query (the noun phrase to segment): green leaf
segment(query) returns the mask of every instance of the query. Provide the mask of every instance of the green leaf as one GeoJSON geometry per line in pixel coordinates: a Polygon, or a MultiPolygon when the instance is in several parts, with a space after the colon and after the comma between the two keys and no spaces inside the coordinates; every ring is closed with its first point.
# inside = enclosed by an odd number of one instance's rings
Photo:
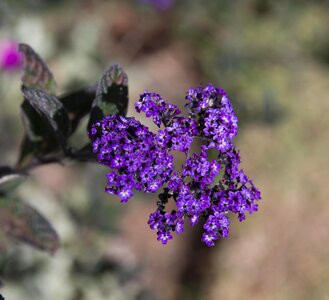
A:
{"type": "Polygon", "coordinates": [[[69,118],[70,122],[70,135],[74,133],[77,128],[79,124],[81,119],[89,113],[91,109],[93,101],[95,97],[97,85],[93,85],[69,93],[63,96],[59,97],[59,99],[63,104],[64,107],[68,113],[69,118]]]}
{"type": "Polygon", "coordinates": [[[94,155],[91,143],[87,143],[85,146],[80,149],[73,152],[71,156],[71,158],[79,161],[95,161],[95,155],[94,155]]]}
{"type": "Polygon", "coordinates": [[[21,144],[20,149],[20,153],[18,161],[16,166],[19,170],[20,169],[28,165],[32,161],[35,156],[38,157],[41,152],[42,141],[38,142],[34,142],[29,139],[28,136],[25,136],[21,144]]]}
{"type": "Polygon", "coordinates": [[[59,238],[56,232],[46,218],[36,210],[27,204],[17,199],[0,198],[0,229],[4,234],[10,238],[30,245],[38,249],[46,251],[53,255],[59,247],[59,238]]]}
{"type": "MultiPolygon", "coordinates": [[[[22,107],[23,115],[27,116],[26,120],[27,119],[29,122],[27,126],[25,121],[26,130],[29,135],[30,140],[31,139],[29,131],[33,131],[37,136],[40,135],[42,136],[46,129],[50,130],[50,136],[55,138],[65,152],[67,146],[66,139],[68,135],[69,131],[69,120],[68,115],[62,103],[54,96],[50,95],[43,91],[37,89],[23,88],[22,90],[25,98],[28,103],[42,118],[43,124],[41,125],[40,119],[35,119],[35,114],[31,114],[32,109],[26,110],[24,107],[24,102],[22,107]]],[[[48,136],[48,134],[42,137],[44,138],[48,136]]]]}
{"type": "Polygon", "coordinates": [[[23,75],[21,79],[23,86],[30,88],[34,88],[43,90],[51,94],[55,95],[56,87],[56,83],[54,78],[47,65],[42,59],[29,45],[25,44],[19,44],[19,50],[22,54],[24,59],[24,70],[23,75]]]}
{"type": "MultiPolygon", "coordinates": [[[[58,150],[58,136],[51,131],[43,115],[31,105],[30,101],[25,99],[21,107],[21,114],[24,126],[27,136],[24,137],[21,149],[20,157],[17,165],[20,167],[32,160],[34,156],[42,156],[50,152],[58,150]]],[[[24,59],[24,71],[21,79],[23,88],[32,88],[42,90],[50,94],[55,95],[56,83],[52,74],[45,62],[42,59],[28,44],[19,44],[19,50],[22,54],[24,59]]],[[[63,141],[61,141],[61,146],[64,146],[63,141]]]]}
{"type": "Polygon", "coordinates": [[[17,165],[18,168],[21,168],[29,164],[33,159],[35,157],[39,159],[44,158],[48,155],[56,153],[60,150],[62,145],[58,142],[52,130],[49,130],[47,123],[44,119],[31,105],[26,99],[21,106],[21,115],[26,134],[26,135],[23,139],[20,149],[20,156],[17,165]]]}
{"type": "Polygon", "coordinates": [[[116,114],[125,115],[127,111],[128,105],[128,79],[127,75],[119,65],[113,65],[106,69],[103,75],[98,84],[96,92],[96,96],[93,102],[88,127],[89,128],[97,121],[101,119],[107,115],[116,114]]]}
{"type": "Polygon", "coordinates": [[[21,116],[22,120],[28,139],[33,142],[41,142],[45,137],[49,136],[49,130],[44,120],[44,119],[36,109],[30,104],[28,100],[24,100],[21,106],[21,116]]]}
{"type": "Polygon", "coordinates": [[[0,169],[0,196],[1,194],[3,195],[11,191],[20,185],[26,178],[27,177],[23,175],[16,172],[12,169],[9,167],[5,166],[1,166],[0,169]]]}

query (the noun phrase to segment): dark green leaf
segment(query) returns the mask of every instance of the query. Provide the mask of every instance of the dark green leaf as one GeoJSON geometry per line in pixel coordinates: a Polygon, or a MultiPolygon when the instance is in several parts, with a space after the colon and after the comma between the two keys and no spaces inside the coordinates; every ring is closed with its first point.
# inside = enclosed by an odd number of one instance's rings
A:
{"type": "MultiPolygon", "coordinates": [[[[17,170],[19,170],[24,174],[28,173],[34,167],[42,164],[57,163],[61,163],[64,154],[60,151],[58,143],[54,140],[44,140],[41,142],[31,142],[26,135],[21,146],[21,151],[19,159],[16,166],[17,170]]],[[[70,153],[70,149],[67,149],[65,155],[70,153]]]]}
{"type": "Polygon", "coordinates": [[[33,142],[27,137],[29,136],[25,136],[20,147],[20,155],[17,164],[17,168],[20,169],[27,165],[33,160],[34,156],[39,156],[39,152],[41,155],[41,148],[42,142],[33,142]]]}
{"type": "Polygon", "coordinates": [[[95,100],[93,101],[91,113],[88,128],[97,121],[101,119],[107,115],[116,114],[125,115],[127,111],[128,103],[128,78],[126,74],[123,70],[119,65],[111,65],[104,73],[98,84],[96,94],[95,100]]]}
{"type": "Polygon", "coordinates": [[[93,85],[88,87],[72,92],[60,97],[59,100],[63,103],[64,107],[68,113],[69,118],[71,126],[70,134],[74,133],[81,119],[91,111],[92,103],[95,98],[96,91],[97,85],[93,85]]]}
{"type": "Polygon", "coordinates": [[[17,187],[25,180],[26,176],[23,175],[16,172],[12,169],[11,168],[6,166],[2,166],[1,168],[0,166],[0,196],[1,194],[3,195],[9,192],[17,187]]]}
{"type": "Polygon", "coordinates": [[[46,139],[49,135],[49,128],[48,128],[44,119],[40,113],[30,104],[28,100],[24,100],[21,106],[21,116],[25,131],[29,140],[33,142],[41,142],[45,137],[46,139]]]}
{"type": "Polygon", "coordinates": [[[56,83],[53,76],[48,67],[38,54],[27,44],[19,44],[19,51],[23,54],[24,60],[24,71],[23,75],[21,79],[23,86],[30,88],[35,88],[43,90],[50,94],[55,95],[56,83]]]}
{"type": "MultiPolygon", "coordinates": [[[[35,156],[43,155],[53,151],[58,151],[58,136],[51,130],[50,130],[47,122],[42,114],[31,105],[30,101],[24,99],[21,109],[21,113],[27,136],[24,137],[21,149],[21,152],[18,164],[19,166],[23,166],[35,156]]],[[[23,56],[24,60],[24,71],[21,79],[23,88],[34,88],[42,90],[50,94],[55,95],[56,83],[53,76],[48,67],[39,55],[27,44],[20,44],[19,49],[23,56]]],[[[61,145],[63,148],[63,141],[61,141],[61,145]]]]}
{"type": "Polygon", "coordinates": [[[85,146],[78,150],[72,153],[72,154],[71,158],[80,161],[95,161],[95,156],[92,150],[92,146],[91,143],[89,143],[85,145],[85,146]]]}
{"type": "Polygon", "coordinates": [[[59,237],[47,219],[36,210],[27,204],[19,200],[15,199],[0,198],[0,228],[8,237],[18,241],[26,243],[41,250],[44,250],[52,254],[59,248],[59,237]]]}
{"type": "Polygon", "coordinates": [[[32,161],[34,157],[39,158],[43,158],[50,154],[56,153],[60,150],[62,145],[58,142],[52,130],[49,130],[47,123],[44,119],[31,105],[26,99],[21,106],[21,114],[26,133],[26,135],[23,139],[20,149],[20,156],[17,165],[17,167],[21,168],[27,165],[32,161]]]}
{"type": "MultiPolygon", "coordinates": [[[[67,146],[66,141],[69,131],[69,121],[67,113],[62,103],[54,96],[50,95],[43,91],[37,89],[23,88],[24,97],[28,103],[41,117],[43,121],[43,125],[40,124],[39,119],[37,127],[34,123],[31,123],[35,120],[28,115],[26,119],[28,119],[30,123],[29,127],[31,127],[26,131],[32,130],[38,128],[38,130],[43,131],[47,128],[50,132],[52,136],[56,139],[59,145],[65,150],[67,146]],[[39,128],[41,126],[44,128],[39,128]]],[[[23,110],[25,114],[28,111],[24,109],[24,102],[23,104],[23,110]]],[[[41,134],[38,131],[37,134],[41,134]]]]}

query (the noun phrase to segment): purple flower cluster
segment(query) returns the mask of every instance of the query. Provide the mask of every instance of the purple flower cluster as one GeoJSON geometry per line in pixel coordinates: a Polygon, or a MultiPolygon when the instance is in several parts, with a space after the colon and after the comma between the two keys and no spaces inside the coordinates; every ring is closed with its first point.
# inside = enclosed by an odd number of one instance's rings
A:
{"type": "Polygon", "coordinates": [[[111,115],[104,118],[101,122],[97,122],[92,128],[90,135],[93,140],[93,150],[97,155],[98,162],[107,166],[113,170],[117,170],[107,174],[108,184],[106,188],[107,193],[116,195],[120,197],[122,202],[127,202],[133,195],[133,189],[141,191],[154,193],[158,189],[168,180],[173,168],[173,158],[164,147],[159,147],[156,142],[155,134],[149,131],[148,128],[133,118],[127,118],[115,115],[111,115]]]}
{"type": "Polygon", "coordinates": [[[203,230],[202,241],[209,246],[213,246],[215,241],[221,236],[226,237],[229,232],[229,212],[236,213],[240,221],[245,220],[245,213],[257,211],[256,201],[260,199],[260,193],[251,181],[239,167],[240,161],[240,155],[232,140],[237,134],[238,126],[236,117],[229,99],[223,89],[214,87],[210,84],[203,88],[188,89],[186,96],[189,117],[180,116],[180,110],[174,105],[166,103],[158,94],[145,92],[135,104],[136,111],[145,113],[146,117],[151,117],[156,125],[160,128],[156,134],[151,132],[143,125],[134,119],[114,115],[106,117],[101,121],[96,123],[91,130],[90,135],[95,153],[99,162],[114,170],[107,174],[108,184],[106,191],[111,194],[118,195],[125,203],[133,194],[133,189],[146,192],[155,192],[162,186],[164,191],[158,195],[157,210],[151,214],[148,223],[151,229],[157,230],[157,239],[164,244],[173,237],[172,232],[183,233],[185,220],[189,219],[192,226],[203,220],[203,230]],[[171,150],[176,150],[185,153],[186,160],[180,171],[175,171],[171,150]],[[201,146],[200,153],[190,153],[191,144],[195,136],[206,142],[201,146]],[[170,200],[176,204],[176,209],[168,212],[166,207],[170,200]],[[216,158],[210,160],[210,154],[216,158]]]}
{"type": "Polygon", "coordinates": [[[139,100],[135,104],[135,108],[138,113],[143,112],[146,114],[146,117],[153,117],[153,121],[159,128],[162,122],[166,123],[170,121],[173,117],[180,114],[181,112],[176,105],[171,104],[165,102],[163,98],[159,94],[146,92],[141,95],[139,100]]]}

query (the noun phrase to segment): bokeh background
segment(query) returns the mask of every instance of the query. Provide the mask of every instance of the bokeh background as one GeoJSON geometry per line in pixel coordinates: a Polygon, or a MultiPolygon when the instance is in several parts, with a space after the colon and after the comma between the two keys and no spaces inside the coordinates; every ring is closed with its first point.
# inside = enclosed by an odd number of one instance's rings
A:
{"type": "MultiPolygon", "coordinates": [[[[263,193],[258,213],[249,216],[243,223],[233,220],[230,235],[210,250],[202,245],[196,230],[187,229],[185,233],[164,246],[158,242],[146,223],[149,213],[155,209],[155,195],[138,195],[127,204],[120,204],[118,199],[104,194],[105,170],[99,166],[91,164],[48,165],[34,170],[30,179],[17,190],[17,194],[45,215],[60,235],[62,247],[52,256],[23,244],[1,239],[0,277],[1,281],[0,293],[9,300],[45,300],[160,299],[207,299],[211,300],[260,299],[329,299],[329,37],[329,1],[279,0],[222,0],[102,1],[0,0],[0,40],[13,40],[30,44],[47,62],[56,78],[60,94],[97,81],[106,67],[113,63],[121,64],[129,76],[130,103],[128,115],[135,115],[133,104],[145,89],[158,92],[166,99],[183,107],[185,92],[189,87],[210,82],[227,90],[234,104],[239,120],[240,130],[236,142],[241,151],[243,168],[263,193]]],[[[22,97],[20,93],[20,71],[0,70],[0,165],[15,165],[23,132],[19,112],[22,97]]],[[[80,142],[86,135],[82,130],[75,138],[80,142]]]]}

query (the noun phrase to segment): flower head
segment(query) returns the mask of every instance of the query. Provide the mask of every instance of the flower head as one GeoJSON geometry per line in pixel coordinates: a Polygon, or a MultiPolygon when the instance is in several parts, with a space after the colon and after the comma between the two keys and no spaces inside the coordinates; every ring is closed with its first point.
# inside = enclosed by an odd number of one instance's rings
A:
{"type": "Polygon", "coordinates": [[[208,246],[213,246],[218,238],[228,236],[230,224],[228,214],[235,213],[240,221],[244,220],[246,212],[251,213],[257,211],[258,207],[256,201],[260,199],[260,193],[253,183],[239,167],[240,161],[240,155],[234,144],[233,139],[237,134],[238,129],[237,118],[234,113],[232,105],[224,90],[210,84],[204,87],[190,88],[186,95],[189,117],[181,116],[180,111],[175,105],[167,103],[161,96],[155,93],[144,92],[135,105],[136,111],[145,113],[146,117],[152,118],[155,124],[160,128],[157,134],[150,132],[148,128],[133,118],[128,118],[116,115],[108,116],[93,126],[90,132],[93,148],[99,162],[113,170],[107,174],[108,182],[106,189],[108,193],[118,195],[124,203],[132,197],[134,189],[152,194],[163,187],[163,192],[158,195],[157,208],[150,216],[148,223],[152,229],[157,231],[157,239],[165,244],[173,237],[172,232],[179,234],[183,232],[185,219],[189,219],[192,226],[203,220],[203,230],[202,241],[208,246]],[[175,171],[172,150],[183,152],[187,158],[180,171],[175,171]],[[190,153],[191,144],[195,136],[205,141],[198,153],[190,153]],[[173,201],[177,207],[169,213],[165,210],[169,201],[173,201]],[[215,159],[210,159],[207,150],[212,148],[216,153],[215,159]]]}

